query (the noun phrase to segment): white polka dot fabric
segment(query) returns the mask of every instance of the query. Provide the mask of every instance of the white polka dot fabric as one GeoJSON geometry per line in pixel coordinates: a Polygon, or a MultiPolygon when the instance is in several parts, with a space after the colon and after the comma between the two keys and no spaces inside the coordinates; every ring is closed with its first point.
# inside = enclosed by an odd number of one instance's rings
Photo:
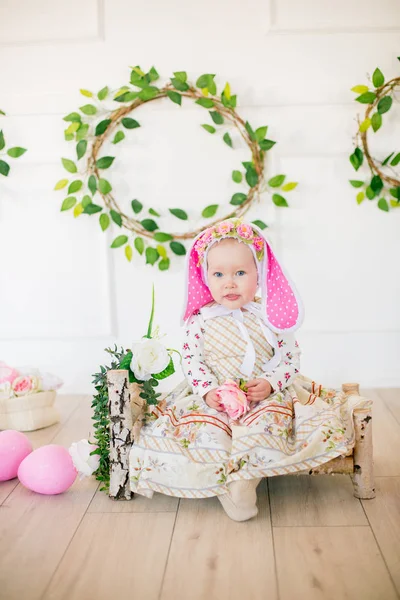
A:
{"type": "Polygon", "coordinates": [[[299,320],[299,306],[294,293],[290,285],[272,251],[267,243],[267,261],[268,265],[266,278],[267,300],[267,317],[269,322],[276,328],[283,331],[294,327],[299,320]]]}
{"type": "Polygon", "coordinates": [[[196,250],[192,247],[189,258],[188,264],[187,285],[188,283],[187,298],[187,304],[185,310],[184,319],[185,321],[195,312],[213,300],[212,296],[208,288],[202,280],[202,266],[197,266],[198,256],[196,250]]]}

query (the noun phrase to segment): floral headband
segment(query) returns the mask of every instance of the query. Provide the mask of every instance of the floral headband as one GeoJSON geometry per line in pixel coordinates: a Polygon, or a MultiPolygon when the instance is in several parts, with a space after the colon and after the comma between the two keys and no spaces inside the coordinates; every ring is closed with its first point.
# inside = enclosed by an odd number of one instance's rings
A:
{"type": "Polygon", "coordinates": [[[258,261],[262,260],[264,256],[264,238],[248,224],[245,223],[240,220],[226,220],[204,231],[197,240],[194,245],[194,249],[197,253],[198,257],[197,265],[203,265],[207,251],[212,244],[220,239],[231,238],[236,239],[251,246],[254,250],[254,254],[258,261]]]}
{"type": "Polygon", "coordinates": [[[275,332],[294,331],[300,326],[304,316],[301,299],[294,285],[277,259],[262,231],[255,225],[246,223],[239,219],[231,219],[222,222],[205,230],[195,239],[186,259],[186,285],[184,305],[182,320],[184,322],[196,312],[214,299],[207,284],[206,270],[207,254],[213,244],[224,238],[232,238],[244,243],[248,244],[256,260],[261,292],[263,320],[270,329],[275,332]]]}

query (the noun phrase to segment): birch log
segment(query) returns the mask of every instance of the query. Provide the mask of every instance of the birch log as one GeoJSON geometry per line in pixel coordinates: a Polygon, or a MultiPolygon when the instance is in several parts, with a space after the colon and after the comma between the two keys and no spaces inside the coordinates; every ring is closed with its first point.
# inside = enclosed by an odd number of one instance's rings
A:
{"type": "Polygon", "coordinates": [[[129,383],[130,400],[131,410],[133,427],[132,432],[132,443],[139,441],[140,432],[143,422],[144,414],[146,410],[146,401],[140,397],[140,392],[142,391],[142,387],[136,383],[129,383]]]}
{"type": "Polygon", "coordinates": [[[110,481],[109,496],[116,500],[124,499],[129,501],[133,495],[130,489],[129,478],[129,455],[132,443],[132,429],[133,421],[130,401],[129,378],[127,370],[110,370],[107,374],[109,401],[110,429],[110,481]]]}
{"type": "MultiPolygon", "coordinates": [[[[352,476],[354,491],[354,497],[362,499],[371,499],[375,497],[375,492],[373,470],[373,452],[372,429],[372,401],[370,406],[355,409],[353,415],[355,434],[355,443],[353,455],[354,469],[352,476]]],[[[343,390],[347,395],[354,394],[359,395],[359,388],[358,384],[343,384],[343,390]]]]}

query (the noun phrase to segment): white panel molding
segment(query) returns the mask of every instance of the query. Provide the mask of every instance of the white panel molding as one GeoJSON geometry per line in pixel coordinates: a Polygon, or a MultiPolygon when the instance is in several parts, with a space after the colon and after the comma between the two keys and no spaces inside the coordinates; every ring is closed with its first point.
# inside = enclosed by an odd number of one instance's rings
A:
{"type": "Polygon", "coordinates": [[[0,48],[32,46],[41,46],[50,44],[55,45],[61,45],[81,43],[89,44],[101,42],[105,42],[105,29],[104,18],[105,20],[104,0],[96,0],[96,13],[94,17],[96,24],[96,33],[92,35],[79,35],[71,37],[67,36],[61,36],[37,39],[34,38],[25,40],[6,41],[2,42],[0,37],[0,48]]]}
{"type": "Polygon", "coordinates": [[[267,35],[305,35],[303,36],[318,35],[345,34],[359,34],[396,33],[400,32],[400,25],[377,26],[372,24],[369,26],[356,26],[352,25],[346,26],[343,25],[330,27],[317,25],[313,27],[292,27],[286,28],[282,27],[278,24],[277,13],[277,4],[280,0],[270,0],[269,7],[269,21],[270,25],[267,31],[267,35]]]}
{"type": "Polygon", "coordinates": [[[269,35],[283,36],[286,35],[300,35],[308,36],[313,35],[318,36],[322,36],[334,34],[362,34],[360,35],[375,33],[400,33],[400,27],[396,27],[374,28],[376,27],[347,28],[349,29],[341,28],[328,28],[322,27],[319,29],[282,29],[278,27],[269,29],[267,33],[269,35]]]}
{"type": "Polygon", "coordinates": [[[97,41],[106,41],[105,28],[105,0],[97,0],[97,19],[98,37],[97,41]]]}
{"type": "MultiPolygon", "coordinates": [[[[47,117],[59,117],[61,123],[64,116],[69,112],[74,111],[79,102],[78,89],[55,93],[45,93],[31,97],[28,106],[26,100],[26,95],[6,92],[2,93],[2,105],[9,118],[15,117],[22,118],[34,116],[47,117]],[[65,111],[60,111],[60,105],[65,105],[65,111]]],[[[344,101],[326,101],[322,100],[310,101],[304,101],[299,96],[299,99],[275,102],[270,102],[240,103],[239,110],[270,108],[313,107],[340,107],[348,109],[354,106],[354,100],[344,101]]],[[[187,110],[197,110],[197,107],[187,106],[187,110]]]]}

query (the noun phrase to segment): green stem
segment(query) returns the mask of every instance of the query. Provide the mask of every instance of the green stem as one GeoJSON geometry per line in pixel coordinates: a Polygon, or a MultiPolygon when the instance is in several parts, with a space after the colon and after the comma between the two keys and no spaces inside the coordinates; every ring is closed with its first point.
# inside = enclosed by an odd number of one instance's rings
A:
{"type": "Polygon", "coordinates": [[[154,285],[153,283],[152,290],[152,305],[150,318],[146,337],[149,339],[151,339],[152,328],[153,324],[154,312],[155,304],[154,289],[154,285]]]}

